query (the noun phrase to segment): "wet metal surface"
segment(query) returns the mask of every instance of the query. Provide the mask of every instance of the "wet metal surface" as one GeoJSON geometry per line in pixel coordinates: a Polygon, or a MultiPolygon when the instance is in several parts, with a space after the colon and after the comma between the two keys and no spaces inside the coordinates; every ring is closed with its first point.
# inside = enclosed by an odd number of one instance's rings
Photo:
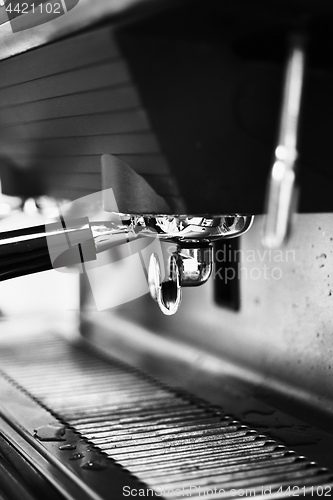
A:
{"type": "MultiPolygon", "coordinates": [[[[285,446],[204,402],[173,390],[122,364],[88,352],[81,346],[72,346],[60,339],[38,339],[13,351],[10,347],[2,349],[1,365],[4,372],[27,391],[39,402],[88,441],[93,449],[101,451],[136,477],[144,484],[166,498],[179,498],[179,489],[195,498],[236,498],[235,489],[251,488],[252,495],[265,496],[263,489],[270,489],[276,497],[288,497],[287,488],[291,486],[311,494],[311,488],[319,486],[330,488],[333,483],[333,474],[308,458],[299,455],[285,446]]],[[[69,460],[80,461],[80,468],[99,471],[105,468],[103,462],[87,460],[84,454],[72,451],[69,460]]],[[[64,450],[76,450],[69,444],[57,447],[64,450]]],[[[35,437],[42,439],[41,430],[37,429],[35,437]]]]}

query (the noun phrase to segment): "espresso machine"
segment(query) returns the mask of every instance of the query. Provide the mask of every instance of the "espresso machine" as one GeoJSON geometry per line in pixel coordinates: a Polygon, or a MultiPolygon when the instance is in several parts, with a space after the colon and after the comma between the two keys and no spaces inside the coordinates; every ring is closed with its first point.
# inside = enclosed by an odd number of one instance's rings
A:
{"type": "Polygon", "coordinates": [[[332,386],[333,324],[333,176],[331,167],[333,8],[327,0],[279,1],[94,0],[28,3],[4,1],[0,8],[0,174],[2,194],[0,201],[0,311],[0,500],[33,499],[97,500],[148,497],[201,499],[319,497],[333,495],[333,391],[332,386]],[[45,315],[43,300],[63,294],[70,304],[65,314],[45,315]],[[5,314],[5,300],[18,304],[20,292],[23,298],[12,314],[5,314]],[[54,278],[66,284],[56,290],[54,278]]]}

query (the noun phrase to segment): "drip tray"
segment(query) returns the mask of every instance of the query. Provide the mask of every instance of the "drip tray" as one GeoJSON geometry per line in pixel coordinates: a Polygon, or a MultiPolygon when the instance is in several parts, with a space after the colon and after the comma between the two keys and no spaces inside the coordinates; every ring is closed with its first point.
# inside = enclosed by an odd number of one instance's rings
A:
{"type": "Polygon", "coordinates": [[[333,472],[309,456],[304,456],[280,440],[246,424],[220,408],[186,393],[170,388],[130,366],[94,351],[84,342],[71,343],[63,338],[49,335],[44,338],[40,336],[0,341],[0,399],[1,435],[66,498],[110,498],[115,499],[130,496],[156,496],[171,499],[186,497],[212,499],[249,496],[277,498],[295,496],[330,496],[333,483],[333,472]]]}

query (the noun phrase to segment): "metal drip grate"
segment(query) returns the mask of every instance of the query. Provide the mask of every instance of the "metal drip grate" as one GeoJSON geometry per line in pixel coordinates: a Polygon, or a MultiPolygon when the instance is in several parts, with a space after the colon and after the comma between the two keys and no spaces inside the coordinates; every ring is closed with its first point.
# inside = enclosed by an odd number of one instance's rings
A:
{"type": "Polygon", "coordinates": [[[6,344],[2,346],[0,359],[2,371],[54,414],[149,487],[163,497],[172,499],[181,496],[190,496],[194,498],[234,498],[238,496],[266,496],[269,491],[271,498],[289,496],[291,487],[302,496],[308,493],[312,496],[315,487],[330,488],[333,478],[331,473],[272,439],[222,413],[219,409],[168,388],[131,368],[88,351],[83,346],[71,345],[62,339],[43,339],[39,337],[19,345],[6,344]]]}

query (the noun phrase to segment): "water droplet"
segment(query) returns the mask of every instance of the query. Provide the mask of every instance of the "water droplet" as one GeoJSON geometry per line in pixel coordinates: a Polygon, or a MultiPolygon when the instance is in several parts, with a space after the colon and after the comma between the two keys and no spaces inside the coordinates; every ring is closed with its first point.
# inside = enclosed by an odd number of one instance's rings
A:
{"type": "Polygon", "coordinates": [[[64,445],[59,446],[59,449],[63,451],[64,450],[74,450],[76,449],[76,445],[74,444],[69,443],[64,445]]]}
{"type": "Polygon", "coordinates": [[[66,440],[65,435],[66,429],[65,427],[60,425],[48,424],[49,425],[42,426],[34,430],[34,437],[35,437],[42,441],[64,441],[66,440]]]}
{"type": "Polygon", "coordinates": [[[75,453],[68,459],[73,460],[78,460],[84,458],[85,455],[83,453],[79,452],[77,453],[75,453]]]}
{"type": "Polygon", "coordinates": [[[95,462],[89,461],[80,466],[84,469],[93,470],[99,471],[97,470],[102,470],[106,468],[106,466],[98,462],[95,462]]]}

